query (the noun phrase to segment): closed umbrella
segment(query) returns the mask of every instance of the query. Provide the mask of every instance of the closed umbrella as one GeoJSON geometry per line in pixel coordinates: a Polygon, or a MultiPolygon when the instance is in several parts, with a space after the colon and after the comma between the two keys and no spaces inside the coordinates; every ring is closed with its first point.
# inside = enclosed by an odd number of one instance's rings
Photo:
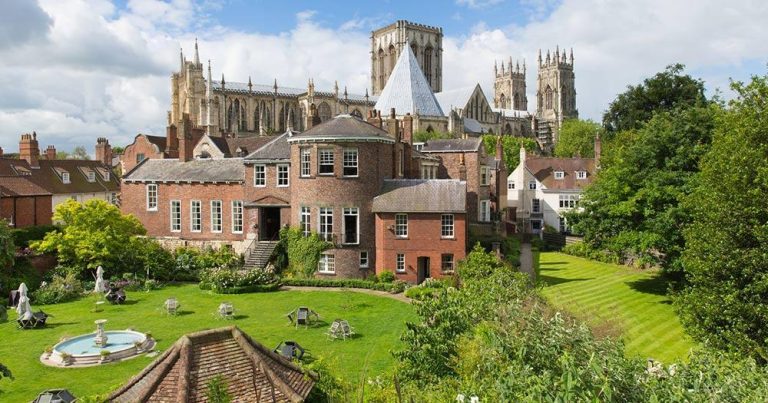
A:
{"type": "Polygon", "coordinates": [[[102,266],[98,266],[96,274],[97,274],[97,278],[96,279],[94,292],[101,293],[106,292],[107,288],[106,283],[103,278],[104,272],[102,266]]]}
{"type": "Polygon", "coordinates": [[[28,290],[26,285],[23,282],[19,287],[18,291],[20,295],[18,304],[16,310],[19,319],[28,320],[32,318],[32,311],[27,294],[28,290]]]}

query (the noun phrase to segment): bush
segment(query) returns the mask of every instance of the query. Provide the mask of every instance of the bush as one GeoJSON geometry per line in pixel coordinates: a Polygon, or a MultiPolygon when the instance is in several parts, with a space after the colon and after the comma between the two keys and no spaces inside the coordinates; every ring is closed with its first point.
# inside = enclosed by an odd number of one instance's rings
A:
{"type": "Polygon", "coordinates": [[[606,250],[596,250],[592,248],[585,242],[577,242],[565,246],[560,252],[574,256],[575,256],[612,264],[620,264],[621,261],[618,255],[606,250]]]}
{"type": "Polygon", "coordinates": [[[11,230],[15,246],[18,248],[28,248],[30,241],[35,241],[44,239],[46,233],[53,231],[59,231],[59,228],[53,225],[43,225],[39,226],[35,226],[15,229],[11,230]]]}
{"type": "Polygon", "coordinates": [[[231,293],[254,292],[249,290],[259,290],[265,287],[253,287],[256,286],[271,286],[277,283],[276,278],[273,273],[265,270],[253,269],[255,270],[236,270],[229,268],[217,268],[207,269],[200,271],[200,282],[199,287],[202,289],[211,290],[218,293],[231,293]],[[230,292],[237,289],[240,292],[230,292]],[[242,287],[250,287],[245,289],[242,287]]]}
{"type": "Polygon", "coordinates": [[[379,274],[378,278],[380,282],[385,283],[392,283],[395,279],[396,278],[394,273],[390,271],[384,271],[379,274]]]}
{"type": "Polygon", "coordinates": [[[281,281],[283,285],[292,286],[323,287],[358,288],[390,292],[391,293],[400,293],[405,290],[407,283],[400,280],[393,281],[392,283],[375,282],[361,279],[328,279],[306,278],[296,279],[298,278],[285,278],[281,281]]]}
{"type": "Polygon", "coordinates": [[[21,283],[25,283],[31,291],[32,290],[36,289],[42,281],[42,277],[38,272],[31,264],[27,257],[21,256],[14,259],[14,265],[8,269],[0,270],[0,295],[7,296],[9,291],[17,288],[21,283]]]}
{"type": "Polygon", "coordinates": [[[53,304],[75,300],[83,295],[83,289],[82,284],[73,271],[63,276],[58,274],[54,275],[50,283],[45,283],[41,284],[40,288],[32,293],[32,303],[46,305],[53,304]]]}

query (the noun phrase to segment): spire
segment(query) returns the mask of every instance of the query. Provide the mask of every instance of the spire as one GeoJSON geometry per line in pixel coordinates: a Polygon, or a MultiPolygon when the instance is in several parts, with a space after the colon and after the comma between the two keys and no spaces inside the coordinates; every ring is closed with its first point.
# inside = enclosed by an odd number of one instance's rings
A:
{"type": "Polygon", "coordinates": [[[196,66],[199,66],[200,64],[199,54],[198,49],[198,45],[197,38],[195,38],[195,46],[194,44],[195,51],[194,62],[196,66]]]}
{"type": "Polygon", "coordinates": [[[212,79],[211,66],[211,62],[209,58],[208,63],[207,81],[206,92],[206,97],[209,101],[210,100],[212,95],[212,79]]]}
{"type": "Polygon", "coordinates": [[[278,86],[276,78],[275,77],[273,86],[274,94],[277,95],[278,90],[278,86]]]}
{"type": "Polygon", "coordinates": [[[365,93],[365,97],[366,105],[369,101],[369,95],[368,90],[366,87],[365,93]]]}
{"type": "Polygon", "coordinates": [[[524,58],[523,60],[523,75],[527,74],[526,73],[526,62],[524,58]]]}
{"type": "Polygon", "coordinates": [[[511,73],[513,72],[513,68],[512,57],[510,56],[509,55],[508,64],[509,73],[511,73]]]}
{"type": "Polygon", "coordinates": [[[344,89],[344,93],[345,107],[345,113],[349,114],[349,104],[347,87],[345,85],[344,89]]]}
{"type": "Polygon", "coordinates": [[[184,61],[185,63],[183,52],[183,48],[180,47],[180,72],[183,72],[184,70],[184,61]]]}
{"type": "Polygon", "coordinates": [[[225,88],[225,78],[223,73],[222,72],[221,85],[222,90],[226,89],[225,88]]]}
{"type": "Polygon", "coordinates": [[[572,47],[571,49],[570,47],[570,64],[572,65],[574,60],[573,51],[572,47]]]}
{"type": "Polygon", "coordinates": [[[339,91],[338,81],[336,80],[335,79],[334,89],[334,93],[336,98],[338,99],[339,91]]]}
{"type": "Polygon", "coordinates": [[[498,61],[494,60],[494,74],[497,75],[498,75],[498,69],[497,62],[498,61]]]}
{"type": "Polygon", "coordinates": [[[212,132],[211,127],[212,117],[212,82],[211,63],[209,58],[208,63],[208,70],[206,92],[206,133],[211,136],[212,132]]]}
{"type": "Polygon", "coordinates": [[[248,84],[249,92],[252,92],[252,83],[251,78],[249,75],[248,84]]]}
{"type": "Polygon", "coordinates": [[[542,64],[542,53],[540,48],[538,51],[538,64],[540,68],[542,64]]]}
{"type": "Polygon", "coordinates": [[[520,71],[520,66],[519,61],[516,61],[516,72],[519,73],[520,71]]]}
{"type": "Polygon", "coordinates": [[[547,50],[546,63],[547,65],[550,64],[551,59],[550,56],[550,52],[551,51],[547,50]]]}

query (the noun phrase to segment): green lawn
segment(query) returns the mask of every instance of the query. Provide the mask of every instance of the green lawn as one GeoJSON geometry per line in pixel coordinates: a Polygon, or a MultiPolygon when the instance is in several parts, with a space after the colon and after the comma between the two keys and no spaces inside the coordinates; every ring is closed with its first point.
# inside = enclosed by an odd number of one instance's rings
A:
{"type": "Polygon", "coordinates": [[[636,354],[645,358],[650,357],[667,362],[685,359],[693,343],[684,333],[666,292],[667,284],[658,271],[641,271],[622,266],[607,264],[558,253],[540,253],[539,262],[539,279],[543,286],[542,292],[554,305],[569,312],[586,321],[598,332],[618,333],[622,336],[629,354],[636,354]]]}
{"type": "MultiPolygon", "coordinates": [[[[156,349],[163,351],[185,333],[235,324],[257,341],[271,348],[283,340],[295,340],[310,351],[315,360],[321,358],[340,376],[355,383],[361,375],[375,375],[391,367],[394,362],[389,351],[397,346],[405,321],[416,319],[411,306],[397,300],[348,291],[295,291],[234,295],[218,295],[199,290],[196,285],[167,286],[158,292],[128,292],[128,304],[120,306],[105,305],[103,312],[91,312],[95,300],[88,298],[69,303],[39,307],[52,316],[45,329],[17,330],[15,320],[0,324],[0,361],[10,368],[16,380],[0,380],[0,401],[30,401],[41,391],[48,388],[65,387],[79,397],[109,392],[133,376],[154,359],[143,356],[122,362],[87,368],[54,368],[45,366],[38,361],[46,346],[54,345],[59,339],[95,331],[94,319],[108,319],[107,331],[132,327],[140,331],[151,331],[158,343],[156,349]],[[299,306],[307,306],[319,313],[324,324],[307,329],[290,326],[285,315],[299,306]],[[328,341],[324,333],[335,318],[346,318],[355,329],[359,337],[344,341],[328,341]],[[226,300],[234,304],[238,317],[231,321],[216,319],[213,315],[219,303],[226,300]],[[181,304],[180,315],[171,318],[162,314],[163,300],[174,295],[181,304]]],[[[9,311],[10,316],[15,318],[15,312],[9,311]]]]}

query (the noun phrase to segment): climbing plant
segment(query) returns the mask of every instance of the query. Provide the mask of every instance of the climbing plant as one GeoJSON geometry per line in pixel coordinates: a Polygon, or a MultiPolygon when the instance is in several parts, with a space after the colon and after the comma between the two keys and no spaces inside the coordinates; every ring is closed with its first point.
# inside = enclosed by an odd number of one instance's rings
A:
{"type": "Polygon", "coordinates": [[[299,277],[310,277],[316,272],[321,253],[333,245],[329,242],[322,240],[316,233],[312,233],[308,236],[304,236],[302,232],[299,228],[283,228],[280,232],[280,244],[278,248],[284,255],[282,263],[278,265],[284,267],[286,271],[290,276],[299,277]]]}

